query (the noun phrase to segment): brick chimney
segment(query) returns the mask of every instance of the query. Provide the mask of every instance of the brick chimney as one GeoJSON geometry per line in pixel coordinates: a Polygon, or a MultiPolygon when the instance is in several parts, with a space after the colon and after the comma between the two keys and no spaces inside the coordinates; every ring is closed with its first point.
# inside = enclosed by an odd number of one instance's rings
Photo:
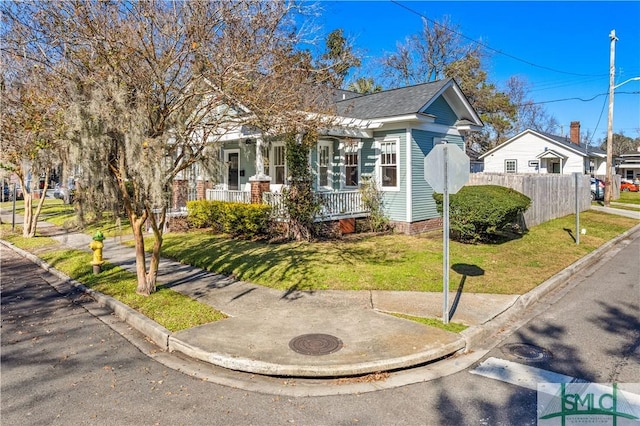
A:
{"type": "Polygon", "coordinates": [[[572,121],[570,124],[570,141],[575,144],[578,145],[580,144],[580,122],[578,121],[572,121]]]}

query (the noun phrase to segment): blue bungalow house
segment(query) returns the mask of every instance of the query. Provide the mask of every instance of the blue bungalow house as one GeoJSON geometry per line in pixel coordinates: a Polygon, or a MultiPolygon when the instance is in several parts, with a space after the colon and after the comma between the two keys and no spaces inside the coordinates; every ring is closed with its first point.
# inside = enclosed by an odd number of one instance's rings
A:
{"type": "MultiPolygon", "coordinates": [[[[464,149],[464,136],[481,128],[483,123],[453,78],[438,81],[368,94],[362,94],[340,90],[336,92],[335,108],[336,116],[331,127],[323,131],[309,157],[314,179],[314,189],[321,196],[324,205],[321,220],[332,220],[363,216],[368,213],[361,206],[359,188],[364,179],[373,179],[382,193],[384,210],[397,231],[412,234],[435,228],[441,223],[432,195],[433,191],[424,178],[424,158],[436,144],[445,141],[456,144],[464,149]]],[[[267,202],[277,205],[278,194],[287,183],[288,174],[284,143],[273,139],[266,143],[255,130],[240,128],[224,137],[220,154],[225,166],[219,175],[207,181],[193,172],[191,183],[188,176],[183,176],[185,186],[193,189],[191,198],[248,202],[267,202]]]]}

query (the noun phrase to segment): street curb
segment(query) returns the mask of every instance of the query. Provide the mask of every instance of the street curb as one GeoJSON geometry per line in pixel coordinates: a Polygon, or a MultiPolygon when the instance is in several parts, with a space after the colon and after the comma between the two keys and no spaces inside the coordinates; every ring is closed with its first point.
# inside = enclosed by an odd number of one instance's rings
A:
{"type": "Polygon", "coordinates": [[[318,366],[277,364],[241,357],[230,356],[222,353],[208,352],[170,336],[169,341],[169,350],[181,352],[191,358],[200,360],[221,367],[233,370],[270,376],[279,376],[317,378],[331,378],[353,376],[377,372],[401,369],[423,364],[437,360],[464,349],[465,343],[463,338],[439,347],[397,358],[351,364],[318,366]]]}
{"type": "Polygon", "coordinates": [[[323,366],[310,366],[277,364],[205,351],[180,340],[173,336],[169,330],[117,300],[89,288],[65,275],[38,257],[1,239],[0,243],[36,264],[46,271],[94,298],[100,306],[109,308],[121,319],[144,335],[164,352],[178,351],[193,359],[204,361],[210,364],[232,370],[272,376],[311,377],[340,377],[360,375],[373,372],[397,370],[424,364],[441,359],[456,353],[468,353],[480,350],[487,340],[520,316],[529,307],[568,281],[574,274],[595,264],[603,254],[621,241],[640,232],[640,223],[629,230],[609,241],[575,262],[519,298],[508,308],[481,325],[469,328],[460,333],[460,339],[440,347],[398,358],[358,364],[323,366]]]}
{"type": "Polygon", "coordinates": [[[38,257],[3,240],[0,240],[1,244],[41,267],[44,270],[64,281],[81,291],[91,296],[100,306],[109,308],[121,319],[143,334],[161,349],[165,351],[169,350],[169,338],[171,334],[169,330],[114,298],[93,290],[67,276],[67,275],[56,269],[38,257]]]}
{"type": "Polygon", "coordinates": [[[575,274],[593,265],[600,260],[603,253],[609,250],[621,241],[635,234],[640,234],[640,223],[615,238],[603,244],[590,253],[575,262],[520,297],[507,309],[495,317],[484,324],[466,329],[460,333],[466,341],[466,345],[464,349],[465,353],[475,350],[488,338],[493,335],[502,328],[509,322],[517,318],[528,308],[548,294],[561,286],[569,280],[575,274]]]}

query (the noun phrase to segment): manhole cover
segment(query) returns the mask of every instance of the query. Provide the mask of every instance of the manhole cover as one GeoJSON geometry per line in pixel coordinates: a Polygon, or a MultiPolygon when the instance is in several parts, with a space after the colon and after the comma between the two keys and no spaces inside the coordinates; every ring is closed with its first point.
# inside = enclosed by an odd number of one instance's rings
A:
{"type": "Polygon", "coordinates": [[[538,362],[546,360],[552,357],[551,352],[543,348],[528,344],[519,343],[517,344],[511,344],[503,346],[503,352],[504,352],[518,359],[530,362],[538,362]]]}
{"type": "Polygon", "coordinates": [[[325,334],[306,334],[293,338],[289,343],[289,348],[298,353],[306,355],[325,355],[333,353],[341,349],[343,345],[342,341],[338,338],[334,336],[325,334]]]}

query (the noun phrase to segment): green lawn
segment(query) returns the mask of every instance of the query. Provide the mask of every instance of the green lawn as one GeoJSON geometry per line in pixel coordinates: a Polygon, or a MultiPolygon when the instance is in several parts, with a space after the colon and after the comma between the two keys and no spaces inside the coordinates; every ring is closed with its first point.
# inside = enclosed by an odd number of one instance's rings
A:
{"type": "Polygon", "coordinates": [[[634,204],[638,205],[638,208],[640,208],[640,192],[626,192],[622,191],[620,194],[620,198],[612,201],[622,203],[629,204],[634,204]]]}
{"type": "MultiPolygon", "coordinates": [[[[216,235],[206,230],[195,230],[190,232],[165,234],[162,255],[201,268],[234,276],[239,279],[282,290],[294,288],[301,290],[371,290],[440,291],[442,287],[442,237],[439,231],[416,236],[396,235],[353,235],[343,239],[310,243],[298,242],[271,244],[265,242],[233,240],[224,235],[216,235]]],[[[638,221],[588,210],[580,214],[581,226],[587,233],[581,236],[579,246],[574,243],[575,219],[573,215],[547,222],[531,229],[521,238],[498,244],[462,244],[451,241],[450,246],[450,287],[453,291],[464,281],[464,291],[509,294],[523,294],[607,241],[635,225],[638,221]]],[[[57,200],[48,200],[42,216],[60,225],[72,220],[73,209],[57,200]]],[[[92,224],[85,232],[92,233],[99,228],[109,237],[129,230],[125,222],[118,228],[113,219],[106,216],[102,222],[92,224]]],[[[623,201],[640,199],[639,193],[624,193],[623,201]]]]}
{"type": "MultiPolygon", "coordinates": [[[[432,232],[417,236],[392,235],[352,235],[340,240],[270,244],[266,242],[233,240],[224,235],[215,235],[206,230],[165,234],[162,255],[189,264],[280,290],[367,290],[442,291],[442,232],[432,232]]],[[[450,241],[450,289],[455,292],[462,283],[465,292],[521,294],[534,288],[545,280],[608,241],[639,223],[635,220],[593,211],[580,213],[580,227],[586,230],[578,245],[574,242],[575,219],[573,215],[535,226],[520,238],[499,244],[462,244],[450,241]]],[[[105,265],[105,272],[97,277],[91,275],[90,253],[71,251],[44,237],[25,239],[11,232],[11,226],[6,224],[2,226],[2,238],[33,252],[75,279],[127,303],[174,331],[222,318],[220,314],[167,289],[162,289],[148,298],[135,295],[135,276],[112,265],[105,265]]],[[[56,200],[45,206],[43,218],[61,225],[69,225],[73,219],[73,209],[56,200]]],[[[102,221],[94,223],[85,230],[91,234],[99,229],[112,236],[128,230],[126,223],[116,225],[114,219],[105,215],[102,221]]],[[[640,194],[625,193],[624,202],[640,194]]],[[[107,252],[104,260],[110,260],[107,252]]]]}
{"type": "MultiPolygon", "coordinates": [[[[394,235],[350,237],[342,240],[308,243],[267,244],[260,242],[230,240],[225,236],[199,230],[186,233],[170,233],[165,236],[162,255],[209,270],[235,276],[239,279],[283,290],[294,288],[301,290],[371,290],[442,291],[442,239],[440,231],[417,236],[394,235]]],[[[528,291],[607,241],[635,225],[638,221],[596,212],[589,211],[580,214],[581,228],[586,228],[586,235],[581,235],[580,245],[576,245],[572,236],[575,226],[575,216],[569,216],[534,227],[520,239],[494,245],[470,245],[450,242],[450,286],[453,291],[464,281],[464,291],[509,294],[520,294],[528,291]]]]}

